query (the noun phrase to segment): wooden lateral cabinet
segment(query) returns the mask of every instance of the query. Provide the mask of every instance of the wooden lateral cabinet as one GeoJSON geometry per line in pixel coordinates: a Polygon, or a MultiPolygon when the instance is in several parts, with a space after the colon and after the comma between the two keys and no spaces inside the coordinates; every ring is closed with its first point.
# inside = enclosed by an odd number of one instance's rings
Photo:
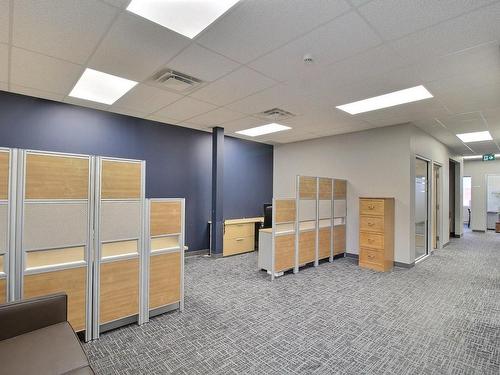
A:
{"type": "Polygon", "coordinates": [[[394,198],[360,198],[360,218],[359,223],[360,227],[359,234],[359,266],[362,267],[384,272],[389,271],[393,268],[394,256],[394,198]]]}
{"type": "Polygon", "coordinates": [[[255,249],[255,229],[256,223],[260,223],[264,220],[261,216],[256,218],[236,219],[225,220],[224,225],[223,248],[223,256],[227,256],[254,251],[255,249]]]}

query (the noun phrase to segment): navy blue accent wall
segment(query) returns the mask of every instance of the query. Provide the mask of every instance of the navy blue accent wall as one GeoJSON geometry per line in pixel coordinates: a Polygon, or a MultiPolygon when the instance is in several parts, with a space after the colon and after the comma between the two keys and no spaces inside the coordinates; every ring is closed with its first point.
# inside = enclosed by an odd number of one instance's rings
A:
{"type": "MultiPolygon", "coordinates": [[[[186,197],[186,243],[191,250],[207,249],[209,240],[207,222],[210,218],[211,204],[211,133],[164,124],[142,119],[0,91],[0,146],[29,149],[108,156],[146,160],[146,196],[150,198],[169,197],[186,197]]],[[[234,158],[235,152],[241,169],[245,169],[246,164],[253,164],[252,160],[246,161],[244,156],[238,154],[237,147],[238,142],[243,143],[242,152],[249,147],[247,142],[227,137],[234,158]]],[[[261,166],[262,176],[259,181],[269,178],[266,185],[269,190],[264,192],[261,201],[266,201],[272,193],[272,158],[270,163],[261,166]]],[[[239,186],[239,192],[230,192],[232,199],[239,194],[242,200],[247,198],[246,188],[253,190],[253,185],[239,186]]],[[[240,212],[232,211],[237,216],[249,216],[258,211],[247,204],[240,212]]]]}
{"type": "Polygon", "coordinates": [[[226,136],[224,146],[224,183],[223,187],[224,195],[224,218],[229,219],[234,218],[263,216],[263,203],[272,203],[273,185],[273,146],[226,136]]]}

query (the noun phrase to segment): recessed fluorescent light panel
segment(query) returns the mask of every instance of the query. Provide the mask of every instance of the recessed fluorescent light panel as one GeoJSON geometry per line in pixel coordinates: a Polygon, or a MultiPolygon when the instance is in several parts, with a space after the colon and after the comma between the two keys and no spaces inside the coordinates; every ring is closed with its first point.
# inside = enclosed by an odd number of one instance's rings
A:
{"type": "Polygon", "coordinates": [[[418,86],[378,96],[339,106],[335,107],[352,115],[376,110],[422,100],[434,97],[423,85],[418,86]]]}
{"type": "Polygon", "coordinates": [[[69,96],[105,104],[110,105],[120,98],[137,84],[137,82],[98,71],[87,68],[82,75],[74,87],[69,96]]]}
{"type": "Polygon", "coordinates": [[[162,26],[172,30],[189,38],[193,38],[206,28],[240,0],[132,0],[127,9],[127,10],[162,26]]]}
{"type": "Polygon", "coordinates": [[[292,129],[290,127],[274,123],[264,125],[235,132],[238,134],[246,135],[247,136],[254,137],[263,135],[292,129]]]}
{"type": "Polygon", "coordinates": [[[481,132],[476,132],[457,134],[457,137],[465,143],[484,141],[492,140],[492,137],[489,131],[479,131],[481,132]]]}

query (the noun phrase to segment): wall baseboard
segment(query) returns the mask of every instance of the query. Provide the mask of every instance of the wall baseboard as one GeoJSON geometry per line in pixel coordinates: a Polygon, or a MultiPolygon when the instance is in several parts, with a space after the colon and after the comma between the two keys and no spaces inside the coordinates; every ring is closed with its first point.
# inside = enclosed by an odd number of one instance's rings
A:
{"type": "Polygon", "coordinates": [[[209,249],[201,249],[203,250],[189,251],[185,251],[185,257],[197,256],[202,255],[208,255],[209,253],[209,249]]]}
{"type": "Polygon", "coordinates": [[[487,232],[485,230],[481,230],[474,229],[471,231],[475,232],[484,233],[487,232]]]}
{"type": "Polygon", "coordinates": [[[359,259],[359,255],[358,254],[350,253],[346,253],[348,252],[344,253],[345,255],[345,257],[355,259],[359,259]]]}
{"type": "Polygon", "coordinates": [[[416,265],[415,264],[414,262],[409,264],[405,263],[399,262],[394,261],[394,266],[403,268],[407,268],[407,269],[412,268],[416,265]]]}
{"type": "Polygon", "coordinates": [[[450,237],[455,238],[459,238],[463,237],[463,234],[460,234],[450,233],[450,237]]]}

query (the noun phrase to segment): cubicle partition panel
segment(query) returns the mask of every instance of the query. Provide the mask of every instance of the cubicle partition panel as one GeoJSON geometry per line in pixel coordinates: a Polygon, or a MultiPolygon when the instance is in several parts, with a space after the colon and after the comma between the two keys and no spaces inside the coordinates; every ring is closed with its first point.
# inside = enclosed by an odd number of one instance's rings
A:
{"type": "Polygon", "coordinates": [[[68,320],[76,331],[84,331],[89,339],[91,312],[90,296],[91,274],[89,264],[92,254],[91,226],[92,218],[92,164],[93,160],[91,156],[31,151],[18,151],[18,168],[21,172],[18,176],[18,192],[17,230],[18,234],[16,264],[18,278],[17,293],[20,298],[29,298],[64,291],[68,296],[68,320]]]}
{"type": "Polygon", "coordinates": [[[13,208],[11,201],[11,196],[13,195],[12,176],[15,172],[13,165],[16,151],[8,149],[0,148],[0,303],[7,302],[13,298],[13,285],[12,275],[10,271],[13,267],[13,257],[10,250],[13,239],[10,222],[12,217],[11,212],[13,208]]]}
{"type": "Polygon", "coordinates": [[[95,244],[94,267],[94,306],[93,337],[97,338],[100,332],[125,324],[136,321],[143,322],[143,317],[140,312],[144,310],[144,299],[140,297],[145,293],[144,278],[141,271],[144,262],[143,241],[144,223],[145,161],[98,157],[96,161],[96,185],[94,223],[96,229],[94,239],[95,244]]]}
{"type": "Polygon", "coordinates": [[[333,231],[333,256],[338,256],[345,253],[346,249],[346,231],[347,209],[347,180],[335,179],[333,184],[334,188],[333,195],[334,198],[333,203],[334,224],[333,231]]]}
{"type": "Polygon", "coordinates": [[[318,229],[318,260],[329,258],[330,263],[333,259],[333,184],[333,180],[330,178],[318,178],[318,229]]]}
{"type": "Polygon", "coordinates": [[[296,206],[297,210],[296,215],[297,219],[296,232],[296,242],[297,254],[294,272],[298,272],[300,266],[313,262],[317,267],[318,261],[318,232],[319,228],[318,223],[318,177],[297,176],[296,185],[296,206]]]}
{"type": "Polygon", "coordinates": [[[295,199],[273,199],[272,231],[271,274],[271,278],[273,281],[276,274],[280,274],[295,267],[297,254],[296,253],[296,203],[295,199]]]}
{"type": "Polygon", "coordinates": [[[144,304],[146,308],[145,314],[145,322],[151,317],[178,307],[182,312],[184,303],[184,274],[185,206],[185,199],[147,199],[147,215],[146,228],[147,238],[145,242],[145,269],[145,283],[149,292],[144,294],[144,304]]]}

